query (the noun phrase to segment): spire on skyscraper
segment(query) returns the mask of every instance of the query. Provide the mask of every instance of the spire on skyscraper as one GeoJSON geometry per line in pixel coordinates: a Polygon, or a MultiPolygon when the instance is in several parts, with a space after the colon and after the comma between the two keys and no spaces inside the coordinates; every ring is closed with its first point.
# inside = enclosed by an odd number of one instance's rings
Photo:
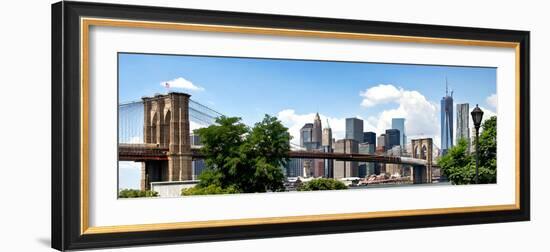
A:
{"type": "Polygon", "coordinates": [[[447,77],[445,77],[446,81],[446,96],[448,96],[448,81],[447,77]]]}
{"type": "Polygon", "coordinates": [[[319,114],[317,112],[314,118],[312,133],[312,141],[314,148],[314,149],[318,149],[321,145],[322,139],[322,125],[319,114]]]}

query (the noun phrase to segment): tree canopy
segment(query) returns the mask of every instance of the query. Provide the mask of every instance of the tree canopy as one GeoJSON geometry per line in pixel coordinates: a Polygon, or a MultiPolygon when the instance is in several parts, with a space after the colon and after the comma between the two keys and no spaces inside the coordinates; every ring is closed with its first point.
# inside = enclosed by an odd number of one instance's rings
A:
{"type": "Polygon", "coordinates": [[[201,139],[203,146],[201,151],[204,155],[207,168],[199,177],[200,183],[192,190],[183,190],[181,195],[200,194],[205,194],[209,192],[223,193],[280,191],[284,190],[284,175],[281,168],[288,162],[287,154],[290,149],[290,141],[291,137],[288,131],[276,117],[265,115],[264,119],[250,128],[243,124],[240,118],[223,116],[216,119],[216,124],[195,130],[201,139]]]}
{"type": "MultiPolygon", "coordinates": [[[[448,150],[447,154],[443,156],[438,160],[438,164],[441,168],[443,172],[453,184],[471,184],[475,183],[475,172],[476,152],[469,152],[469,142],[465,139],[459,139],[458,143],[448,150]]],[[[482,130],[479,137],[478,149],[479,153],[479,183],[485,184],[488,183],[496,183],[496,149],[497,143],[496,132],[496,116],[493,116],[485,121],[482,126],[482,130]]],[[[471,147],[475,150],[475,146],[471,147]]]]}

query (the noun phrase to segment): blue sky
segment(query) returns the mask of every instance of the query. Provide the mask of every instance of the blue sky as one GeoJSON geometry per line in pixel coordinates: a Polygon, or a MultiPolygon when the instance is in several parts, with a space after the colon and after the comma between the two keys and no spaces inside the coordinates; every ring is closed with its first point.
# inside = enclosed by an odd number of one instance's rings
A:
{"type": "MultiPolygon", "coordinates": [[[[390,127],[391,117],[405,117],[407,136],[417,136],[434,137],[434,143],[439,144],[439,101],[445,94],[445,83],[447,78],[455,103],[469,102],[471,110],[477,103],[489,114],[496,114],[496,68],[367,63],[239,58],[192,56],[131,54],[119,53],[119,102],[138,100],[141,96],[147,96],[168,91],[160,84],[167,82],[172,83],[170,91],[185,92],[191,94],[191,98],[228,116],[240,116],[248,126],[262,119],[265,113],[278,116],[289,129],[296,141],[297,130],[306,122],[312,121],[314,112],[320,112],[324,126],[328,118],[336,138],[341,137],[343,133],[344,121],[345,117],[358,117],[365,120],[365,130],[370,130],[380,133],[386,128],[390,127]]],[[[121,176],[121,187],[124,182],[121,176]]]]}

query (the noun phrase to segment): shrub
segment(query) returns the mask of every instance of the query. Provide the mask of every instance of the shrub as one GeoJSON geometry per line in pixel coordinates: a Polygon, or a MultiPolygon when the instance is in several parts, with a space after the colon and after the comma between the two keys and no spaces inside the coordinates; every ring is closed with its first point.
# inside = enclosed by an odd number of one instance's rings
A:
{"type": "Polygon", "coordinates": [[[302,184],[298,187],[298,191],[308,191],[327,190],[338,190],[347,189],[347,186],[342,182],[334,179],[326,178],[317,178],[319,179],[314,179],[310,181],[306,182],[302,184]]]}
{"type": "Polygon", "coordinates": [[[181,190],[181,196],[199,195],[220,194],[230,194],[239,193],[241,192],[234,187],[223,188],[218,185],[212,184],[207,186],[203,187],[196,186],[191,188],[185,188],[181,190]]]}
{"type": "Polygon", "coordinates": [[[147,190],[145,191],[133,189],[124,189],[119,192],[119,198],[130,198],[149,197],[157,197],[159,192],[147,190]]]}

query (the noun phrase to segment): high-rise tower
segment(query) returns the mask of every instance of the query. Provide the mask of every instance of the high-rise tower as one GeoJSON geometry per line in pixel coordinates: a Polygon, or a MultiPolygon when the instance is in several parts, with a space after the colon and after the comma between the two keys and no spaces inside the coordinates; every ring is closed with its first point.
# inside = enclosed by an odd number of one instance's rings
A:
{"type": "Polygon", "coordinates": [[[312,142],[314,146],[315,149],[319,149],[321,147],[322,141],[322,125],[319,114],[317,113],[316,113],[313,124],[312,133],[312,142]]]}
{"type": "MultiPolygon", "coordinates": [[[[322,135],[322,150],[323,152],[332,153],[333,151],[332,138],[332,129],[331,129],[327,118],[327,123],[325,128],[323,128],[322,135]]],[[[334,161],[331,159],[324,159],[323,161],[324,177],[331,178],[333,177],[333,167],[334,161]]]]}
{"type": "Polygon", "coordinates": [[[469,125],[469,106],[468,102],[463,104],[457,104],[457,125],[456,140],[465,139],[469,142],[470,138],[469,132],[470,134],[469,125]]]}
{"type": "Polygon", "coordinates": [[[405,118],[392,118],[392,129],[396,129],[399,130],[400,134],[400,146],[403,148],[401,149],[405,149],[406,145],[405,123],[405,118]]]}
{"type": "Polygon", "coordinates": [[[329,124],[328,123],[328,118],[327,120],[327,124],[325,128],[323,128],[322,133],[322,139],[321,144],[323,147],[326,146],[332,148],[332,129],[331,129],[329,124]]]}
{"type": "Polygon", "coordinates": [[[357,143],[361,143],[363,140],[363,120],[356,118],[346,118],[346,126],[345,139],[352,139],[356,141],[357,143]]]}
{"type": "Polygon", "coordinates": [[[311,150],[313,146],[312,142],[313,136],[313,124],[311,123],[307,123],[301,128],[300,133],[300,146],[306,148],[307,150],[311,150]]]}
{"type": "Polygon", "coordinates": [[[395,146],[400,146],[401,140],[400,138],[401,134],[399,130],[397,129],[387,129],[385,132],[385,146],[386,150],[390,150],[391,149],[395,146]]]}
{"type": "Polygon", "coordinates": [[[449,97],[448,85],[446,81],[446,92],[445,96],[441,99],[441,147],[442,155],[446,154],[447,150],[453,146],[453,97],[452,99],[453,92],[451,91],[449,97]]]}

